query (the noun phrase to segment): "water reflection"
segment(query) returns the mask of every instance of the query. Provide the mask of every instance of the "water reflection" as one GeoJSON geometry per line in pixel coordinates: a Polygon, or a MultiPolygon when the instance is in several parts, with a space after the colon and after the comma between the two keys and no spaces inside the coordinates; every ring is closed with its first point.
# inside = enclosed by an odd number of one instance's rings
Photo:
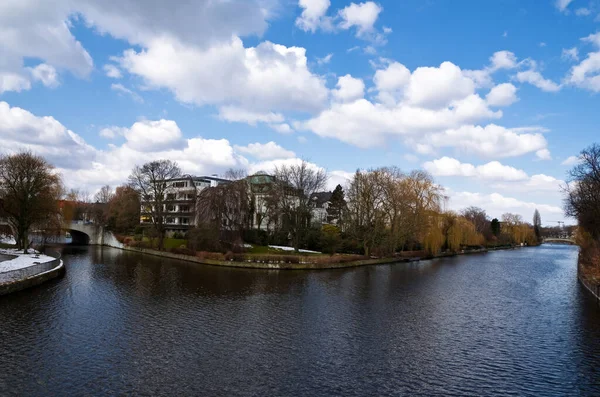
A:
{"type": "Polygon", "coordinates": [[[575,278],[577,249],[564,246],[542,247],[405,264],[326,271],[268,271],[202,266],[111,249],[68,248],[63,252],[68,272],[65,279],[0,299],[0,395],[160,394],[165,395],[451,395],[599,395],[596,370],[600,362],[600,315],[596,302],[584,293],[575,278]]]}

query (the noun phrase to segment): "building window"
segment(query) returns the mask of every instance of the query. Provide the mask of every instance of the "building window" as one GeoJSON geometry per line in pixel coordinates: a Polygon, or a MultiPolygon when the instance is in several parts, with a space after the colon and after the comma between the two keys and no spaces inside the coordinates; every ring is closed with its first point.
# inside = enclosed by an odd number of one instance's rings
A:
{"type": "Polygon", "coordinates": [[[180,223],[183,225],[188,225],[189,223],[189,219],[187,218],[180,218],[180,223]]]}
{"type": "Polygon", "coordinates": [[[181,188],[183,187],[187,187],[187,182],[174,182],[173,185],[175,187],[181,188]]]}
{"type": "Polygon", "coordinates": [[[180,206],[180,212],[189,212],[189,206],[185,205],[184,206],[180,206]]]}
{"type": "Polygon", "coordinates": [[[171,193],[167,194],[167,200],[175,200],[176,196],[174,193],[171,193]]]}

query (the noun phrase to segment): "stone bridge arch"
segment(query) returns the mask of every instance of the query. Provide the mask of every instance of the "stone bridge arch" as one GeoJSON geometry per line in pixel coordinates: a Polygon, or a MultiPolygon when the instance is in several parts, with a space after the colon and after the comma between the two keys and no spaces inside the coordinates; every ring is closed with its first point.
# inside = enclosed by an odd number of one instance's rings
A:
{"type": "Polygon", "coordinates": [[[87,245],[104,245],[118,248],[122,248],[123,246],[110,231],[106,231],[103,226],[87,223],[72,222],[65,227],[70,233],[72,237],[72,244],[87,245]]]}

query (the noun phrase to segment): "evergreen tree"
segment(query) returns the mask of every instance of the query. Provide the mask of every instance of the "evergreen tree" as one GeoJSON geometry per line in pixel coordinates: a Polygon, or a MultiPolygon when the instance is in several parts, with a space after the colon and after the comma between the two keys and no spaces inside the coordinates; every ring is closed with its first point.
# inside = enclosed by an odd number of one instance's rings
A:
{"type": "Polygon", "coordinates": [[[491,222],[491,229],[494,236],[499,236],[501,229],[500,223],[498,219],[496,218],[494,218],[491,222]]]}
{"type": "Polygon", "coordinates": [[[330,205],[327,209],[327,219],[328,223],[336,223],[340,220],[343,209],[346,207],[346,203],[344,191],[341,185],[338,184],[332,194],[330,201],[330,205]]]}
{"type": "Polygon", "coordinates": [[[539,211],[535,208],[533,219],[534,232],[537,239],[539,242],[541,239],[541,217],[539,211]]]}

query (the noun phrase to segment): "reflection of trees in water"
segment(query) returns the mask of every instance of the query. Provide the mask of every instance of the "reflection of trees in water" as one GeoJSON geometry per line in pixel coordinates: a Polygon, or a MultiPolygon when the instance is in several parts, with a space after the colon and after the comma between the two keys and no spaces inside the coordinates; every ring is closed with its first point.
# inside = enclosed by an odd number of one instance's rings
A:
{"type": "MultiPolygon", "coordinates": [[[[205,265],[157,257],[113,249],[91,249],[92,261],[97,264],[94,268],[94,275],[101,278],[108,278],[117,284],[133,287],[139,293],[145,295],[159,295],[170,296],[182,294],[187,295],[226,297],[230,299],[238,299],[257,294],[287,294],[301,291],[309,280],[310,272],[231,268],[205,265]]],[[[339,277],[332,274],[330,277],[339,277]]]]}

